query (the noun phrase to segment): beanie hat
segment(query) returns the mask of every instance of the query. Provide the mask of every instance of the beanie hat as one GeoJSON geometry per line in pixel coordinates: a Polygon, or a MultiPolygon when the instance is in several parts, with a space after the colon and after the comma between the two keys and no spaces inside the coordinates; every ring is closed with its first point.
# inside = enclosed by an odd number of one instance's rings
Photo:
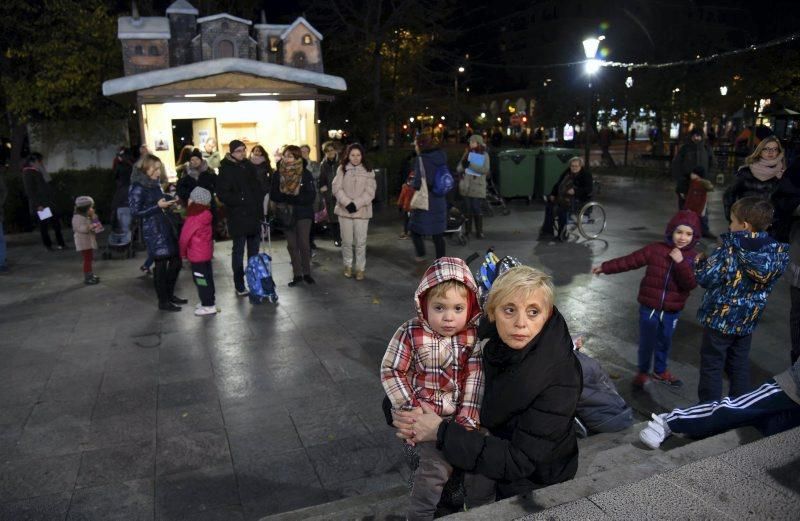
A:
{"type": "Polygon", "coordinates": [[[191,192],[189,197],[192,202],[206,206],[210,206],[211,200],[211,193],[207,189],[197,186],[191,192]]]}
{"type": "Polygon", "coordinates": [[[245,143],[240,140],[236,139],[235,139],[230,142],[229,147],[229,152],[232,153],[238,148],[243,147],[245,147],[245,143]]]}
{"type": "Polygon", "coordinates": [[[78,196],[75,201],[75,206],[78,208],[91,207],[94,205],[94,201],[92,197],[88,196],[78,196]]]}
{"type": "Polygon", "coordinates": [[[470,144],[471,143],[475,143],[481,147],[485,147],[485,143],[483,137],[479,134],[472,134],[469,139],[470,144]]]}
{"type": "Polygon", "coordinates": [[[196,157],[200,159],[204,159],[203,158],[201,151],[197,148],[194,148],[190,154],[190,158],[192,157],[196,157]]]}

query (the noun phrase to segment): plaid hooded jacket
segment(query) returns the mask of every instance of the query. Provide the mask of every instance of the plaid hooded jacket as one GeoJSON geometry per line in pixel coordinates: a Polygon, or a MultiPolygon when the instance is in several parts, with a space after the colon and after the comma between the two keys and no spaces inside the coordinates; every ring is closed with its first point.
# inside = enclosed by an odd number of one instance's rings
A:
{"type": "Polygon", "coordinates": [[[454,416],[457,422],[467,427],[477,427],[479,420],[479,409],[484,389],[481,349],[477,341],[476,325],[481,312],[477,299],[477,286],[465,262],[459,258],[443,257],[436,260],[426,272],[414,296],[417,315],[400,326],[390,341],[381,364],[381,381],[393,408],[408,406],[418,407],[421,402],[429,404],[439,416],[454,416]],[[435,332],[429,324],[425,315],[425,296],[429,289],[447,280],[458,280],[468,287],[469,317],[465,328],[453,336],[444,337],[435,332]]]}

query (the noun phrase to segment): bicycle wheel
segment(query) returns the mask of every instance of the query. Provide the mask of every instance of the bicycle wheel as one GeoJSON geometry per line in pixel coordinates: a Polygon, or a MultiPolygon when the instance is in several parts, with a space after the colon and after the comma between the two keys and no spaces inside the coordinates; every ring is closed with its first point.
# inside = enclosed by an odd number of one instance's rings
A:
{"type": "Polygon", "coordinates": [[[580,211],[577,220],[578,229],[581,235],[586,239],[594,239],[600,236],[606,228],[606,214],[602,205],[597,202],[588,202],[580,211]]]}

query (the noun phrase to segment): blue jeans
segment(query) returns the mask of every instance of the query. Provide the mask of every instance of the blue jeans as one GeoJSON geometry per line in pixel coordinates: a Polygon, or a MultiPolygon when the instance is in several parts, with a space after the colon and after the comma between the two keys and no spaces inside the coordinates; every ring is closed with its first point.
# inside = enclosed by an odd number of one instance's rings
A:
{"type": "Polygon", "coordinates": [[[642,305],[640,309],[640,317],[639,321],[640,331],[638,355],[638,368],[641,373],[649,373],[652,361],[653,371],[658,374],[663,373],[667,367],[667,363],[673,335],[680,312],[674,312],[658,311],[642,305]]]}
{"type": "Polygon", "coordinates": [[[231,258],[235,289],[240,292],[245,291],[243,258],[246,245],[247,251],[247,259],[258,254],[259,249],[260,237],[257,235],[237,236],[232,237],[232,256],[231,258]]]}
{"type": "Polygon", "coordinates": [[[722,394],[722,374],[723,368],[729,379],[730,387],[728,396],[735,397],[742,395],[750,390],[749,373],[749,357],[752,335],[739,336],[733,335],[727,335],[705,327],[701,347],[701,354],[700,377],[698,388],[698,397],[701,402],[721,400],[722,394]]]}
{"type": "Polygon", "coordinates": [[[778,385],[774,379],[770,379],[757,389],[737,398],[727,397],[719,401],[706,402],[684,409],[674,409],[665,418],[671,431],[695,437],[705,437],[743,426],[751,425],[756,427],[765,435],[771,435],[800,425],[800,406],[791,399],[778,385]]]}
{"type": "Polygon", "coordinates": [[[0,221],[0,268],[6,266],[6,243],[4,235],[3,223],[4,222],[0,221]]]}

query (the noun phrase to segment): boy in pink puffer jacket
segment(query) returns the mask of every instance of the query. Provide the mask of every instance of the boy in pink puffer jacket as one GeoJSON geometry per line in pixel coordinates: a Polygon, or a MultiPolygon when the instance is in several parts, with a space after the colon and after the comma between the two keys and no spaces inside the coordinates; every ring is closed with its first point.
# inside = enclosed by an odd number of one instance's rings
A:
{"type": "Polygon", "coordinates": [[[191,264],[193,279],[198,290],[200,301],[195,311],[195,315],[200,316],[217,314],[218,310],[215,305],[215,293],[211,260],[213,255],[212,224],[212,215],[210,211],[211,195],[209,191],[201,187],[196,187],[190,193],[187,210],[187,216],[182,228],[179,242],[180,254],[182,258],[188,258],[191,264]]]}

